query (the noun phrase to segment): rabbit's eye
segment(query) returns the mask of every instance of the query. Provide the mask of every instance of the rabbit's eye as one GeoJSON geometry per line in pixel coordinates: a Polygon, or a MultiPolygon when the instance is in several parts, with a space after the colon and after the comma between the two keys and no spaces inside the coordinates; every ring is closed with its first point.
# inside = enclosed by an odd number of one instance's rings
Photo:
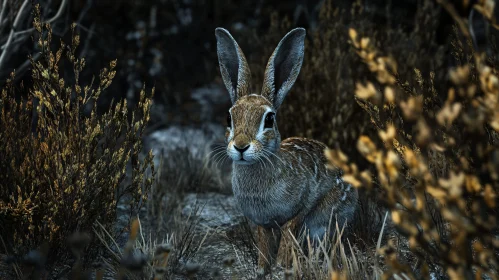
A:
{"type": "Polygon", "coordinates": [[[227,114],[227,127],[230,128],[231,128],[232,124],[231,115],[229,111],[227,114]]]}
{"type": "Polygon", "coordinates": [[[264,122],[264,128],[272,128],[274,123],[275,113],[271,112],[269,112],[266,116],[264,122]]]}

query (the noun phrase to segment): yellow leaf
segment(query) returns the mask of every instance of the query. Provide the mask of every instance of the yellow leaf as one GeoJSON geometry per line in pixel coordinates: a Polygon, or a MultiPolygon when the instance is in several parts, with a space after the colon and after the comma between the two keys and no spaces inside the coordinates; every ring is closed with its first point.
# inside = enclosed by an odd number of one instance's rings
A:
{"type": "Polygon", "coordinates": [[[354,177],[354,176],[350,174],[347,174],[342,177],[342,178],[344,181],[350,184],[356,188],[359,188],[361,186],[361,182],[354,177]]]}
{"type": "Polygon", "coordinates": [[[358,98],[366,100],[367,99],[371,98],[376,95],[376,90],[373,84],[369,82],[368,82],[366,86],[365,86],[360,83],[356,83],[356,88],[355,93],[358,98]]]}
{"type": "Polygon", "coordinates": [[[349,28],[349,34],[350,38],[354,41],[356,41],[357,35],[357,33],[355,29],[351,28],[349,28]]]}

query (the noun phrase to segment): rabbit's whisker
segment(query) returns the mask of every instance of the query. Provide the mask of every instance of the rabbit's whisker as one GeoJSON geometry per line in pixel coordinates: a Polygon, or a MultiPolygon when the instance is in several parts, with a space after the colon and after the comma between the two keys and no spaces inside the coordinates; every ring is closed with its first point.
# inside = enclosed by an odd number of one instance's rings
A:
{"type": "Polygon", "coordinates": [[[220,151],[219,151],[214,155],[215,159],[215,165],[217,169],[221,168],[219,166],[220,162],[224,163],[222,162],[224,161],[226,156],[227,156],[224,150],[220,151]]]}
{"type": "Polygon", "coordinates": [[[286,165],[284,161],[277,155],[271,151],[269,150],[265,150],[265,149],[263,150],[271,155],[276,157],[284,166],[286,165]]]}
{"type": "Polygon", "coordinates": [[[211,152],[207,153],[206,157],[207,156],[208,157],[213,154],[213,153],[221,150],[225,150],[226,147],[224,146],[217,146],[219,147],[215,147],[211,152]]]}
{"type": "Polygon", "coordinates": [[[263,148],[262,153],[262,157],[263,157],[271,164],[273,169],[275,169],[275,167],[273,163],[269,157],[266,155],[269,155],[263,148]]]}
{"type": "Polygon", "coordinates": [[[257,157],[257,161],[263,165],[266,170],[266,164],[264,160],[263,161],[262,157],[257,157]]]}

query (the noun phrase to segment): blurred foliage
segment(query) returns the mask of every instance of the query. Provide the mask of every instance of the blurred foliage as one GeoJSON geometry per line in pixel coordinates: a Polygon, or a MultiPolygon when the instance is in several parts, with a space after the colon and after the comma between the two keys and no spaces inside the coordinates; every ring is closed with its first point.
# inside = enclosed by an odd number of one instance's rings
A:
{"type": "Polygon", "coordinates": [[[68,46],[61,41],[59,49],[55,52],[50,49],[52,34],[50,25],[40,23],[40,12],[38,6],[35,10],[34,27],[36,31],[36,43],[41,50],[41,58],[37,61],[31,60],[31,86],[27,88],[14,85],[15,73],[11,75],[2,91],[1,99],[3,103],[0,118],[0,170],[0,229],[3,251],[7,254],[21,255],[45,242],[50,246],[49,262],[63,259],[69,255],[65,239],[73,232],[90,231],[96,220],[108,227],[116,221],[116,206],[119,201],[127,202],[131,214],[137,212],[143,204],[152,183],[152,177],[147,175],[150,170],[154,173],[151,152],[141,160],[138,155],[142,150],[142,135],[149,117],[151,97],[142,90],[138,104],[134,109],[128,109],[126,100],[117,102],[101,115],[97,114],[95,104],[111,83],[115,75],[116,61],[111,61],[108,68],[102,69],[97,79],[86,82],[80,81],[80,74],[86,63],[86,59],[77,57],[76,52],[81,37],[73,30],[72,42],[68,46]],[[64,65],[71,65],[74,76],[69,82],[63,78],[64,65]],[[126,178],[127,168],[130,177],[126,178]]]}
{"type": "MultiPolygon", "coordinates": [[[[499,251],[497,219],[499,182],[499,79],[495,60],[480,52],[474,53],[467,21],[454,12],[454,6],[442,0],[445,8],[449,10],[457,22],[452,52],[457,61],[446,77],[447,69],[441,74],[413,67],[412,78],[406,82],[400,78],[408,62],[384,49],[364,32],[352,28],[349,32],[350,40],[356,52],[373,75],[368,81],[360,81],[356,84],[355,99],[367,114],[378,135],[361,135],[357,141],[356,148],[370,164],[367,169],[359,168],[355,162],[339,149],[328,150],[327,155],[332,165],[342,167],[345,180],[377,197],[391,212],[392,220],[398,232],[407,238],[410,251],[419,260],[416,268],[403,263],[398,243],[393,240],[380,251],[390,269],[385,276],[390,277],[397,273],[403,273],[413,279],[429,279],[431,271],[441,270],[450,279],[481,279],[486,276],[497,280],[499,251]]],[[[486,0],[475,10],[486,11],[479,9],[488,4],[486,0]]],[[[427,60],[436,60],[435,56],[428,56],[427,60]]]]}

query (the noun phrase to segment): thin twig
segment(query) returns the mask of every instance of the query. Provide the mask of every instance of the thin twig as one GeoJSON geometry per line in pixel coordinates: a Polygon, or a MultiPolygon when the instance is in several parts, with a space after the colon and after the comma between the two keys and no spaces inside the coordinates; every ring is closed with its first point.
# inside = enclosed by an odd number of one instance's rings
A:
{"type": "Polygon", "coordinates": [[[234,244],[232,244],[233,249],[235,253],[236,257],[238,260],[241,266],[243,266],[246,270],[248,269],[246,263],[243,263],[237,252],[237,250],[234,244]]]}
{"type": "Polygon", "coordinates": [[[379,248],[380,250],[382,238],[388,215],[388,211],[387,211],[384,218],[382,227],[378,238],[375,255],[374,262],[374,274],[376,274],[372,277],[377,280],[380,279],[380,275],[377,273],[378,269],[378,259],[377,261],[378,252],[379,248]]]}
{"type": "MultiPolygon", "coordinates": [[[[30,60],[26,60],[23,64],[18,67],[15,72],[16,73],[15,80],[22,78],[23,77],[22,73],[23,74],[31,64],[31,62],[30,60]]],[[[33,61],[37,61],[40,58],[41,54],[42,53],[36,53],[32,58],[33,61]]]]}
{"type": "Polygon", "coordinates": [[[97,231],[97,228],[94,227],[94,232],[111,254],[113,254],[116,259],[119,260],[123,255],[119,245],[116,242],[112,236],[105,228],[100,222],[96,221],[96,224],[101,228],[101,232],[102,232],[109,237],[116,248],[117,248],[119,255],[118,255],[114,249],[113,251],[107,242],[106,243],[105,236],[97,231]]]}
{"type": "Polygon", "coordinates": [[[91,38],[93,37],[95,27],[95,23],[94,22],[91,26],[84,44],[83,50],[81,51],[80,56],[81,58],[85,57],[89,47],[91,38]]]}
{"type": "Polygon", "coordinates": [[[3,18],[5,14],[6,6],[8,0],[4,0],[2,3],[2,6],[0,14],[0,23],[2,23],[2,25],[0,27],[0,32],[2,31],[4,26],[3,22],[3,18]]]}
{"type": "Polygon", "coordinates": [[[78,26],[82,24],[81,23],[84,17],[90,8],[93,4],[93,1],[91,0],[87,0],[85,5],[82,9],[79,16],[77,21],[76,23],[78,26]]]}
{"type": "Polygon", "coordinates": [[[0,57],[0,69],[4,68],[2,67],[5,61],[6,56],[13,39],[15,31],[18,27],[21,17],[21,16],[24,12],[24,10],[28,4],[28,0],[25,0],[20,8],[16,17],[12,28],[9,35],[7,42],[6,41],[6,46],[0,57]]]}
{"type": "MultiPolygon", "coordinates": [[[[28,36],[26,35],[22,36],[15,37],[14,41],[10,44],[14,45],[20,43],[27,39],[28,36]]],[[[1,50],[5,50],[5,49],[7,46],[7,44],[5,44],[0,47],[1,50]]]]}
{"type": "MultiPolygon", "coordinates": [[[[57,20],[62,15],[63,11],[67,4],[68,0],[62,0],[62,1],[56,14],[51,18],[43,22],[44,24],[47,23],[51,23],[57,20]]],[[[16,32],[15,31],[15,36],[30,33],[35,30],[33,29],[35,28],[30,28],[22,31],[16,32]]]]}
{"type": "MultiPolygon", "coordinates": [[[[0,57],[0,69],[2,69],[5,63],[6,58],[9,53],[11,47],[13,43],[18,44],[24,40],[17,40],[13,42],[13,39],[16,38],[16,39],[23,35],[27,35],[35,30],[34,28],[30,28],[25,30],[16,32],[19,27],[20,22],[22,17],[29,2],[28,0],[25,0],[19,9],[10,32],[6,43],[1,46],[1,48],[3,51],[0,57]]],[[[67,6],[68,0],[62,0],[62,1],[56,14],[51,18],[43,23],[51,23],[58,19],[63,13],[65,7],[67,6]]],[[[6,9],[6,0],[2,4],[2,10],[0,13],[0,22],[2,22],[2,18],[6,9]]],[[[26,36],[22,39],[28,38],[26,36]]]]}
{"type": "MultiPolygon", "coordinates": [[[[22,272],[19,268],[17,264],[14,263],[13,266],[15,272],[19,280],[20,279],[22,278],[22,272]]],[[[6,244],[4,240],[0,234],[0,241],[2,242],[4,249],[6,253],[7,255],[8,253],[8,252],[6,244]]]]}
{"type": "Polygon", "coordinates": [[[443,0],[437,0],[437,4],[438,3],[447,10],[447,11],[452,17],[455,21],[463,34],[466,38],[470,39],[470,34],[466,23],[459,15],[454,6],[449,1],[443,0]]]}

